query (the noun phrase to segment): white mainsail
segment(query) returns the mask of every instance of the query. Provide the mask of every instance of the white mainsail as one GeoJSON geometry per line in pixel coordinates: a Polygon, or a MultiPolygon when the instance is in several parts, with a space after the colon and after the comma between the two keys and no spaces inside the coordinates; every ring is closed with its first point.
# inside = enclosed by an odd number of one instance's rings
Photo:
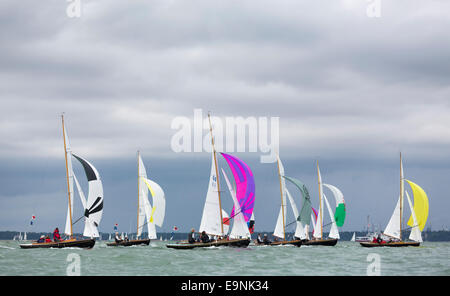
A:
{"type": "Polygon", "coordinates": [[[314,230],[313,235],[314,238],[319,238],[320,240],[323,236],[323,188],[321,176],[319,166],[317,162],[318,185],[319,183],[319,208],[317,220],[314,230]]]}
{"type": "MultiPolygon", "coordinates": [[[[138,197],[138,201],[137,234],[138,239],[142,234],[146,218],[146,213],[145,208],[146,200],[148,203],[148,191],[144,181],[147,177],[145,166],[139,153],[138,154],[138,186],[139,190],[138,197]]],[[[147,220],[150,219],[148,215],[147,220]]],[[[149,232],[150,235],[150,229],[149,232]]]]}
{"type": "Polygon", "coordinates": [[[205,202],[201,221],[199,230],[200,232],[204,231],[208,234],[212,235],[216,235],[223,236],[222,230],[221,209],[219,203],[219,195],[217,178],[216,169],[216,165],[214,155],[214,150],[213,150],[211,159],[212,159],[210,176],[208,189],[205,202]]]}
{"type": "Polygon", "coordinates": [[[71,221],[73,214],[73,198],[74,194],[73,181],[73,175],[74,177],[71,155],[71,148],[66,128],[63,119],[63,130],[65,147],[65,151],[67,175],[68,189],[69,198],[67,210],[66,221],[64,233],[67,235],[72,235],[72,221],[71,221]]]}
{"type": "Polygon", "coordinates": [[[400,239],[400,227],[401,229],[400,222],[400,208],[401,210],[400,201],[401,199],[399,198],[393,213],[383,233],[388,236],[398,239],[400,239]]]}
{"type": "Polygon", "coordinates": [[[287,209],[286,198],[286,187],[284,178],[281,177],[284,176],[284,167],[277,153],[278,175],[279,175],[280,187],[281,202],[279,214],[278,216],[276,226],[273,235],[278,237],[281,238],[285,239],[285,230],[287,209]]]}

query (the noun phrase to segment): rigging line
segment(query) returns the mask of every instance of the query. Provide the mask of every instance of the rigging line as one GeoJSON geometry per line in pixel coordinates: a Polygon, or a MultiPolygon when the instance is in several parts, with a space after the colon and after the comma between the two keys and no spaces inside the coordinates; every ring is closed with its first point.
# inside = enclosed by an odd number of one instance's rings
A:
{"type": "Polygon", "coordinates": [[[242,208],[239,212],[234,212],[236,213],[232,216],[227,218],[224,222],[225,223],[229,222],[229,221],[237,215],[242,212],[242,208]]]}

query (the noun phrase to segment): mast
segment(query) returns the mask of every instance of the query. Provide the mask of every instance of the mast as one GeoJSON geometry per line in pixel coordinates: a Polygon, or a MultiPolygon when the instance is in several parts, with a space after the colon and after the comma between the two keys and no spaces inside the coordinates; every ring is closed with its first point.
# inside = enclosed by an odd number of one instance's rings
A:
{"type": "Polygon", "coordinates": [[[211,140],[213,153],[215,168],[216,174],[218,195],[219,207],[220,219],[221,227],[221,231],[222,235],[224,234],[223,225],[223,220],[221,203],[220,190],[219,176],[218,169],[216,154],[216,152],[214,144],[214,137],[213,137],[211,121],[210,117],[210,113],[208,111],[208,115],[210,130],[211,140]]]}
{"type": "MultiPolygon", "coordinates": [[[[140,200],[140,171],[139,160],[140,156],[139,149],[137,153],[138,171],[138,196],[137,213],[137,230],[136,234],[138,235],[139,231],[139,218],[140,200]]],[[[138,236],[137,237],[138,239],[138,236]]]]}
{"type": "Polygon", "coordinates": [[[283,227],[283,238],[285,241],[285,225],[284,210],[284,206],[283,201],[284,203],[283,196],[283,192],[282,185],[281,176],[280,172],[279,159],[277,159],[277,163],[279,179],[280,186],[281,202],[282,217],[283,227]]]}
{"type": "Polygon", "coordinates": [[[403,173],[402,158],[401,151],[400,153],[400,242],[402,239],[402,221],[403,207],[404,189],[404,178],[403,173]]]}
{"type": "Polygon", "coordinates": [[[319,194],[319,215],[322,220],[321,223],[321,240],[323,237],[323,215],[322,198],[322,192],[321,179],[319,170],[318,159],[317,162],[317,172],[318,176],[319,194]]]}
{"type": "Polygon", "coordinates": [[[68,191],[69,212],[70,222],[70,235],[71,239],[73,237],[72,220],[72,214],[71,201],[70,186],[69,175],[68,164],[68,160],[66,144],[66,138],[64,120],[64,114],[61,115],[62,120],[63,134],[64,143],[65,159],[66,171],[66,175],[68,191]]]}

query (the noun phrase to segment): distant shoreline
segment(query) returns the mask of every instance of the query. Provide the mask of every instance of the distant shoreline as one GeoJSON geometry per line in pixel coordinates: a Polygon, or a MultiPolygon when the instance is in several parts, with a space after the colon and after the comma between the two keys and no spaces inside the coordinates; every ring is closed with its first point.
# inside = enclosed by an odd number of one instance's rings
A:
{"type": "MultiPolygon", "coordinates": [[[[426,231],[422,232],[422,236],[424,241],[428,241],[443,242],[450,241],[450,231],[439,230],[441,231],[426,231]]],[[[157,234],[157,240],[170,240],[172,237],[172,240],[184,240],[188,237],[188,233],[178,232],[162,232],[157,234]]],[[[356,236],[364,236],[368,233],[365,231],[344,231],[339,233],[341,241],[349,241],[353,235],[354,232],[356,236]]],[[[14,237],[19,234],[19,231],[0,231],[0,240],[13,240],[14,237]]],[[[47,235],[52,236],[52,232],[27,232],[27,240],[36,240],[42,235],[47,235]]],[[[258,234],[267,234],[271,236],[273,232],[256,232],[251,236],[255,239],[258,234]]],[[[110,234],[101,232],[101,240],[108,240],[110,234]]],[[[288,237],[293,236],[293,232],[287,232],[286,234],[288,237]]],[[[130,237],[135,237],[136,233],[132,233],[127,235],[130,237]]],[[[407,238],[410,235],[406,231],[403,237],[407,238]]],[[[82,237],[82,234],[73,234],[77,237],[82,237]]],[[[143,237],[147,237],[147,233],[143,233],[143,237]]],[[[327,236],[326,232],[323,236],[327,236]]]]}

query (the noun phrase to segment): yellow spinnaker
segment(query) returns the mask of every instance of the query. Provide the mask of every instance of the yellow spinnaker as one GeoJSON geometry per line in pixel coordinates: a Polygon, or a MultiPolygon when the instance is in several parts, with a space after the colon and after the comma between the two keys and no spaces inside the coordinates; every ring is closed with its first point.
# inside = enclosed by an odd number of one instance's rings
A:
{"type": "MultiPolygon", "coordinates": [[[[425,192],[421,187],[414,183],[408,180],[406,180],[410,185],[412,189],[414,198],[414,207],[413,209],[416,215],[417,221],[420,231],[423,231],[428,217],[429,209],[429,203],[428,198],[425,192]]],[[[412,227],[415,226],[412,215],[409,219],[407,224],[412,227]]]]}
{"type": "MultiPolygon", "coordinates": [[[[152,195],[153,197],[155,194],[152,188],[145,178],[142,178],[142,179],[146,184],[148,188],[152,195]]],[[[149,221],[151,223],[153,223],[153,215],[156,209],[156,207],[153,207],[152,210],[149,221]]]]}

